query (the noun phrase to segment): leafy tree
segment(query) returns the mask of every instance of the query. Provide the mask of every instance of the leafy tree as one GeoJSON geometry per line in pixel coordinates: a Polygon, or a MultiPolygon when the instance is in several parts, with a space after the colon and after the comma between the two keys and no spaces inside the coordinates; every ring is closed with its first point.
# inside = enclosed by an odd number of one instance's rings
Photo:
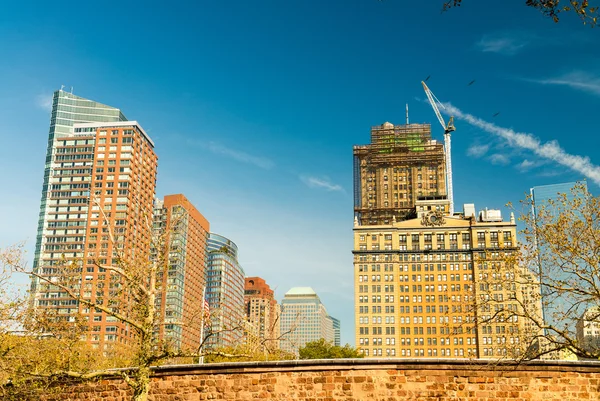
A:
{"type": "MultiPolygon", "coordinates": [[[[596,26],[598,15],[598,6],[590,6],[588,0],[564,0],[561,5],[561,0],[526,0],[525,5],[534,8],[538,10],[545,16],[553,19],[554,22],[558,22],[563,13],[568,12],[577,14],[585,25],[587,23],[592,26],[596,26]]],[[[448,0],[443,5],[442,11],[445,11],[455,7],[459,7],[462,3],[462,0],[448,0]]]]}
{"type": "Polygon", "coordinates": [[[503,274],[490,277],[488,293],[480,292],[487,300],[477,304],[479,326],[500,322],[519,322],[518,344],[514,344],[515,356],[521,359],[550,358],[562,358],[572,355],[582,358],[600,359],[600,266],[600,198],[591,196],[583,186],[577,186],[568,194],[557,194],[557,198],[535,205],[531,197],[522,202],[523,212],[519,219],[525,227],[521,232],[523,241],[519,252],[503,256],[501,261],[505,266],[503,274]],[[508,300],[493,299],[492,289],[499,286],[517,289],[515,295],[508,300]],[[584,329],[592,329],[592,335],[583,336],[584,329]],[[516,304],[516,308],[506,309],[506,303],[516,304]]]}
{"type": "Polygon", "coordinates": [[[206,326],[197,347],[187,348],[176,344],[166,336],[156,335],[164,329],[166,323],[157,302],[163,294],[170,263],[169,257],[176,245],[174,241],[185,227],[177,217],[172,216],[170,228],[163,222],[154,222],[142,215],[140,221],[145,222],[150,244],[137,243],[134,249],[127,249],[117,228],[111,226],[103,210],[98,208],[103,220],[99,227],[113,245],[113,263],[108,264],[91,250],[86,255],[107,279],[98,281],[95,298],[91,296],[83,277],[82,261],[64,258],[61,264],[51,267],[51,275],[44,272],[31,270],[25,262],[23,244],[0,250],[0,390],[15,395],[16,399],[40,399],[33,390],[53,388],[63,379],[89,380],[118,375],[131,387],[134,401],[147,401],[152,366],[183,362],[192,363],[203,359],[217,361],[230,359],[263,360],[289,357],[278,350],[279,339],[267,338],[252,338],[243,345],[229,349],[211,350],[205,347],[211,337],[227,331],[239,332],[241,337],[248,332],[246,319],[228,322],[228,328],[205,324],[212,317],[218,316],[221,310],[211,310],[208,317],[202,301],[181,319],[170,318],[168,323],[182,328],[206,326]],[[98,352],[81,339],[90,334],[89,310],[102,311],[112,321],[123,323],[132,334],[129,340],[98,352]],[[68,305],[75,305],[68,316],[61,315],[57,309],[33,308],[33,300],[12,289],[12,274],[26,274],[38,289],[61,293],[62,299],[67,298],[68,305]],[[13,334],[16,329],[20,335],[13,334]]]}
{"type": "MultiPolygon", "coordinates": [[[[166,336],[162,337],[155,335],[166,325],[156,305],[163,291],[163,278],[168,272],[171,247],[170,236],[174,237],[180,226],[176,220],[165,230],[152,230],[152,223],[145,219],[148,231],[154,234],[150,237],[152,254],[141,251],[145,246],[139,243],[136,251],[123,247],[117,232],[105,216],[101,228],[118,252],[111,265],[100,259],[92,259],[94,263],[106,277],[100,297],[93,298],[86,294],[82,277],[82,260],[64,259],[62,264],[53,267],[52,275],[30,270],[24,260],[22,245],[0,250],[0,266],[4,275],[0,275],[0,365],[0,386],[9,383],[13,389],[20,383],[29,383],[32,379],[46,387],[60,378],[87,380],[109,376],[120,375],[133,391],[133,401],[147,401],[150,381],[151,367],[180,360],[195,361],[211,352],[204,347],[205,342],[221,328],[207,328],[203,339],[196,349],[187,349],[177,346],[166,336]],[[31,277],[36,286],[65,294],[76,306],[67,319],[51,309],[27,307],[28,299],[15,294],[13,298],[6,296],[11,283],[8,278],[11,273],[25,274],[31,277]],[[132,335],[126,346],[118,342],[118,349],[99,352],[80,340],[90,331],[87,310],[103,311],[109,319],[126,324],[132,335]],[[22,337],[9,335],[15,327],[24,332],[22,337]],[[122,368],[115,372],[114,367],[122,368]]],[[[200,301],[197,310],[190,313],[187,320],[168,322],[183,327],[202,324],[207,319],[200,301]]],[[[241,322],[221,330],[244,332],[241,322]]]]}
{"type": "Polygon", "coordinates": [[[347,344],[343,347],[334,345],[322,338],[318,340],[306,343],[305,346],[299,349],[299,355],[300,359],[328,359],[351,358],[362,358],[363,356],[357,349],[347,344]]]}
{"type": "Polygon", "coordinates": [[[237,346],[224,347],[213,350],[205,357],[205,363],[235,362],[266,361],[279,360],[290,360],[295,359],[295,355],[282,350],[276,349],[267,352],[247,344],[242,344],[237,346]]]}

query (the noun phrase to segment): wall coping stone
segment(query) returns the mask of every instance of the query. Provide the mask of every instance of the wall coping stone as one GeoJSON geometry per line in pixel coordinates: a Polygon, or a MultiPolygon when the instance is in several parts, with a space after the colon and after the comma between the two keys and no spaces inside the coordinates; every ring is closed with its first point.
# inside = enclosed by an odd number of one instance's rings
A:
{"type": "Polygon", "coordinates": [[[488,371],[493,370],[516,371],[581,372],[600,373],[600,361],[586,360],[569,361],[565,360],[541,360],[521,361],[485,359],[453,359],[377,358],[358,358],[356,359],[329,359],[307,360],[266,361],[252,362],[228,362],[208,364],[193,364],[160,366],[153,368],[153,376],[185,375],[194,374],[215,374],[277,372],[347,370],[453,370],[488,371]]]}

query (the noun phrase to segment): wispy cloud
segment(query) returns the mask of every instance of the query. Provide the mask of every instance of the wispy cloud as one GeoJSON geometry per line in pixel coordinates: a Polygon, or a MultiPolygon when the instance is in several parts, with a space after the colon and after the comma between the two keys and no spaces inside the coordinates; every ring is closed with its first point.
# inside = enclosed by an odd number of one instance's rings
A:
{"type": "Polygon", "coordinates": [[[483,52],[496,53],[504,55],[515,55],[528,45],[530,44],[533,38],[530,34],[519,32],[514,32],[510,33],[500,33],[484,35],[475,45],[477,49],[483,52]]]}
{"type": "Polygon", "coordinates": [[[274,162],[266,158],[252,155],[244,152],[223,146],[214,142],[209,142],[206,144],[206,148],[215,154],[222,155],[240,162],[250,164],[265,169],[269,169],[274,166],[274,162]]]}
{"type": "Polygon", "coordinates": [[[598,185],[600,185],[600,166],[593,164],[587,156],[574,155],[569,153],[562,149],[557,141],[552,141],[543,143],[532,134],[515,132],[511,129],[500,127],[464,112],[448,103],[445,111],[465,121],[470,124],[483,130],[506,140],[509,146],[528,150],[541,158],[548,159],[579,173],[588,178],[598,185]]]}
{"type": "Polygon", "coordinates": [[[575,71],[558,77],[546,79],[526,79],[526,81],[546,85],[553,85],[566,86],[570,88],[587,92],[595,95],[600,96],[600,77],[583,71],[575,71]]]}
{"type": "Polygon", "coordinates": [[[534,162],[527,159],[524,160],[516,165],[515,167],[519,170],[523,172],[530,170],[531,168],[535,166],[535,164],[534,162]]]}
{"type": "Polygon", "coordinates": [[[496,153],[489,156],[489,159],[492,164],[501,165],[505,165],[509,163],[510,161],[509,157],[504,154],[496,153]]]}
{"type": "Polygon", "coordinates": [[[35,97],[34,101],[36,106],[44,110],[49,112],[52,108],[52,104],[53,96],[52,94],[40,94],[35,97]]]}
{"type": "Polygon", "coordinates": [[[486,154],[489,149],[489,145],[471,145],[467,150],[467,154],[472,157],[479,158],[486,154]]]}
{"type": "Polygon", "coordinates": [[[343,187],[338,184],[333,184],[328,177],[323,177],[305,176],[303,175],[299,177],[302,182],[310,188],[324,189],[328,191],[343,191],[343,187]]]}

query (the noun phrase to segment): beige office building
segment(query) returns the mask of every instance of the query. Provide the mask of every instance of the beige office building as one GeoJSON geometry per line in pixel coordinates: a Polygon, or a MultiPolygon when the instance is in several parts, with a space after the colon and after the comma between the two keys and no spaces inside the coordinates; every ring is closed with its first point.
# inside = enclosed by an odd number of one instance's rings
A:
{"type": "Polygon", "coordinates": [[[369,357],[423,357],[438,358],[475,357],[486,358],[511,357],[522,354],[527,345],[525,319],[519,317],[524,297],[532,290],[519,285],[524,272],[509,260],[516,249],[516,224],[512,215],[509,221],[503,221],[499,210],[484,210],[477,214],[473,204],[466,204],[462,213],[449,214],[449,203],[445,192],[444,156],[437,143],[430,138],[429,126],[416,124],[397,126],[387,123],[372,130],[372,139],[380,144],[355,147],[355,182],[354,256],[356,345],[369,357]],[[387,135],[378,134],[383,129],[387,135]]]}

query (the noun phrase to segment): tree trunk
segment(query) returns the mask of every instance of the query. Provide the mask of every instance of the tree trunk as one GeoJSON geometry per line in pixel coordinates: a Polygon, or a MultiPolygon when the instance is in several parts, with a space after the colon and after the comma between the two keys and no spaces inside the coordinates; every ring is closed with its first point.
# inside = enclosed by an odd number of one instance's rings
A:
{"type": "Polygon", "coordinates": [[[133,396],[132,401],[147,401],[148,397],[150,382],[150,369],[147,367],[140,367],[136,375],[136,383],[133,387],[133,396]]]}

